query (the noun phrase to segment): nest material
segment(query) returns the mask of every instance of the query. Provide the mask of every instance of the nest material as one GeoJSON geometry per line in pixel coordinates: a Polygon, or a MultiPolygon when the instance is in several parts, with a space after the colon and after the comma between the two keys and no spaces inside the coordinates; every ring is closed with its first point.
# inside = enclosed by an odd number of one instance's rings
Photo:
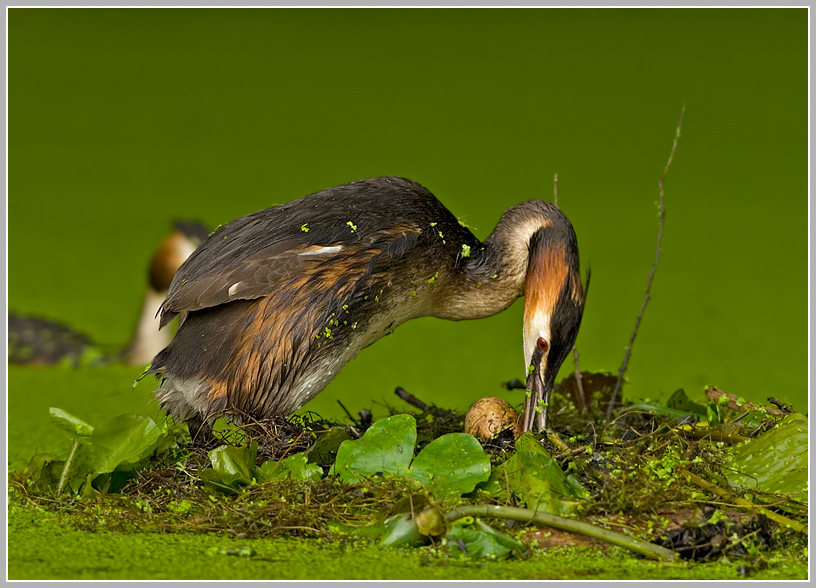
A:
{"type": "MultiPolygon", "coordinates": [[[[309,450],[323,434],[344,427],[315,417],[253,421],[221,431],[207,444],[189,446],[142,470],[117,494],[100,495],[90,500],[59,496],[35,496],[19,479],[12,496],[68,515],[79,528],[205,532],[220,532],[243,537],[267,537],[282,535],[338,538],[336,526],[373,524],[396,512],[409,512],[432,503],[432,499],[405,481],[374,476],[362,484],[345,484],[330,476],[318,482],[279,480],[249,486],[235,496],[222,496],[204,488],[199,474],[211,465],[207,452],[225,442],[258,441],[258,464],[309,450]]],[[[676,550],[688,559],[709,560],[724,554],[742,555],[748,548],[761,549],[772,544],[772,524],[762,517],[741,513],[720,503],[721,512],[703,508],[701,489],[676,472],[682,467],[703,475],[717,473],[723,462],[725,445],[684,434],[671,419],[633,410],[607,423],[602,416],[608,379],[583,377],[585,398],[599,399],[576,407],[574,393],[564,383],[553,395],[556,431],[540,440],[563,469],[576,477],[591,494],[581,513],[584,519],[617,531],[625,530],[676,550]],[[601,383],[602,391],[593,389],[593,382],[601,383]]],[[[418,433],[418,449],[443,434],[463,431],[464,414],[427,404],[398,388],[397,395],[414,407],[418,433]]],[[[509,427],[481,443],[495,466],[514,454],[514,431],[509,427]]],[[[516,506],[519,499],[512,491],[501,496],[477,491],[462,500],[516,506]]],[[[360,437],[371,421],[363,415],[345,428],[347,438],[360,437]]],[[[390,414],[405,413],[389,405],[390,414]]],[[[558,544],[570,544],[568,537],[559,539],[558,544]]],[[[528,538],[541,542],[541,533],[528,538]]]]}

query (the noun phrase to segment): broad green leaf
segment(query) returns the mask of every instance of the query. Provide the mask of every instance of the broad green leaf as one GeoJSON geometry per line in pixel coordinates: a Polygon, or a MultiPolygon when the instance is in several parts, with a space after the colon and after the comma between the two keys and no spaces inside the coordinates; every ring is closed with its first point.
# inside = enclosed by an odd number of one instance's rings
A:
{"type": "Polygon", "coordinates": [[[250,484],[259,476],[255,463],[257,455],[257,443],[253,442],[247,446],[239,447],[228,445],[223,445],[209,452],[212,467],[202,471],[200,475],[206,486],[212,489],[224,491],[236,491],[242,486],[250,484]]]}
{"type": "Polygon", "coordinates": [[[86,493],[114,491],[120,488],[132,474],[133,470],[141,466],[158,451],[164,451],[176,444],[183,426],[175,425],[171,428],[166,422],[159,426],[149,417],[133,414],[117,416],[104,425],[95,428],[60,408],[51,408],[49,412],[54,423],[69,434],[75,440],[68,454],[58,458],[51,456],[35,457],[26,467],[33,481],[33,489],[38,492],[59,491],[67,489],[76,493],[86,493]]]}
{"type": "Polygon", "coordinates": [[[667,408],[694,414],[704,418],[707,416],[707,406],[692,401],[681,388],[674,392],[671,397],[667,400],[666,405],[667,408]]]}
{"type": "Polygon", "coordinates": [[[498,532],[488,525],[477,519],[473,522],[472,526],[466,526],[454,524],[445,538],[448,546],[448,550],[452,555],[493,559],[508,557],[514,553],[526,551],[524,545],[508,536],[498,532]]]}
{"type": "Polygon", "coordinates": [[[160,431],[160,435],[156,445],[155,453],[160,454],[183,443],[189,443],[191,438],[187,424],[181,423],[176,423],[166,419],[159,425],[160,431]]]}
{"type": "Polygon", "coordinates": [[[344,482],[356,482],[364,477],[380,473],[404,477],[417,481],[440,498],[472,492],[476,485],[487,480],[490,474],[490,460],[474,437],[461,433],[448,434],[436,439],[422,450],[411,464],[416,437],[416,426],[414,418],[409,415],[396,415],[376,423],[358,441],[345,441],[340,445],[335,463],[330,473],[338,475],[344,482]]]}
{"type": "Polygon", "coordinates": [[[573,476],[565,474],[532,434],[526,433],[516,441],[516,454],[501,466],[504,471],[498,473],[497,480],[506,479],[510,491],[521,497],[529,508],[561,515],[573,515],[579,504],[579,500],[590,495],[573,476]]]}
{"type": "Polygon", "coordinates": [[[335,463],[338,450],[340,445],[343,441],[350,440],[351,436],[344,427],[333,427],[326,432],[317,435],[314,445],[306,452],[309,462],[321,465],[330,465],[335,463]]]}
{"type": "Polygon", "coordinates": [[[53,423],[73,437],[89,437],[92,433],[94,429],[92,426],[64,410],[59,408],[51,407],[49,411],[53,423]]]}
{"type": "Polygon", "coordinates": [[[413,451],[416,440],[416,426],[414,418],[409,415],[395,415],[386,419],[375,422],[359,440],[349,440],[342,442],[338,450],[336,462],[329,473],[339,475],[340,480],[346,482],[356,482],[367,476],[379,473],[395,475],[405,475],[413,456],[413,451]]]}
{"type": "Polygon", "coordinates": [[[34,455],[28,463],[18,471],[31,480],[31,486],[35,493],[48,493],[57,490],[60,477],[65,465],[65,460],[58,458],[51,454],[38,454],[34,455]]]}
{"type": "Polygon", "coordinates": [[[34,488],[38,491],[50,491],[67,489],[76,493],[82,492],[106,491],[112,486],[120,488],[135,468],[143,464],[156,450],[160,438],[167,433],[167,427],[160,428],[150,418],[133,414],[127,414],[116,417],[104,425],[95,428],[62,409],[52,407],[49,412],[54,423],[69,434],[75,441],[67,455],[58,459],[49,455],[47,459],[33,460],[28,466],[34,478],[34,488]]]}
{"type": "Polygon", "coordinates": [[[771,430],[760,436],[740,444],[732,449],[732,456],[724,465],[723,471],[728,482],[732,487],[740,491],[757,490],[762,492],[787,494],[792,500],[807,502],[808,480],[808,418],[801,414],[793,413],[787,415],[771,430]]]}
{"type": "Polygon", "coordinates": [[[385,530],[382,538],[380,542],[381,546],[401,547],[402,546],[419,546],[428,540],[419,531],[415,520],[409,515],[397,515],[386,520],[385,530]]]}
{"type": "Polygon", "coordinates": [[[437,438],[423,449],[416,457],[405,475],[419,482],[439,497],[444,497],[472,492],[479,483],[488,480],[491,471],[490,460],[477,440],[471,435],[463,433],[451,433],[437,438]]]}
{"type": "Polygon", "coordinates": [[[273,461],[269,461],[265,462],[260,466],[260,470],[265,480],[283,479],[304,480],[319,482],[322,477],[323,470],[316,464],[308,463],[306,456],[302,453],[297,453],[277,462],[273,461]]]}
{"type": "Polygon", "coordinates": [[[91,438],[91,443],[84,446],[90,451],[86,455],[91,461],[91,473],[98,474],[109,473],[115,470],[131,470],[154,453],[161,433],[160,428],[149,418],[141,415],[131,414],[125,414],[114,418],[106,424],[94,429],[91,438]]]}
{"type": "Polygon", "coordinates": [[[690,413],[684,410],[678,410],[650,404],[641,403],[629,406],[621,411],[623,413],[633,411],[640,411],[676,419],[682,419],[687,418],[691,414],[697,414],[695,413],[690,413]]]}

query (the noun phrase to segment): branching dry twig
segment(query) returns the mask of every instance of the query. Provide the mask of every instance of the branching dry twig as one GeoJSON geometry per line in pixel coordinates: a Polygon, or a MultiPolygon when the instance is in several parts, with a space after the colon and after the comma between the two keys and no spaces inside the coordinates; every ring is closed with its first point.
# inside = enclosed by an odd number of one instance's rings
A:
{"type": "Polygon", "coordinates": [[[611,396],[607,411],[607,419],[611,418],[614,406],[620,392],[635,338],[646,307],[650,298],[650,290],[657,267],[661,251],[663,226],[665,213],[663,185],[673,159],[680,135],[685,109],[685,104],[682,109],[675,136],[668,160],[661,178],[658,182],[659,196],[659,223],[655,261],[647,280],[645,296],[626,350],[624,359],[620,367],[615,387],[611,396]]]}

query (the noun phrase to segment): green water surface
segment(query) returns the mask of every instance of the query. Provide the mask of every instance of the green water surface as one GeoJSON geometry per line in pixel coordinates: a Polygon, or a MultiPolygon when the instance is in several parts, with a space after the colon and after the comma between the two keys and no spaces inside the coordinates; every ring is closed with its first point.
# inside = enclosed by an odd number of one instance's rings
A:
{"type": "MultiPolygon", "coordinates": [[[[656,253],[657,185],[669,153],[682,104],[687,105],[682,137],[666,185],[666,221],[661,262],[627,375],[629,399],[664,398],[679,387],[697,397],[709,383],[761,403],[770,395],[807,411],[807,139],[807,10],[779,10],[535,10],[10,9],[8,16],[8,309],[59,320],[114,348],[125,345],[139,312],[148,258],[175,218],[195,219],[214,227],[242,215],[340,183],[378,175],[405,175],[427,186],[482,239],[488,235],[504,208],[530,198],[551,198],[553,173],[559,176],[559,204],[576,226],[583,267],[592,266],[592,283],[578,343],[582,370],[618,370],[656,253]]],[[[437,405],[463,409],[482,396],[497,395],[519,404],[522,395],[500,390],[499,383],[523,374],[520,302],[494,318],[458,323],[432,319],[413,320],[360,354],[307,409],[340,417],[339,398],[353,413],[367,407],[382,416],[397,384],[437,405]]],[[[48,406],[63,407],[95,425],[126,411],[156,416],[149,381],[130,389],[139,368],[112,367],[79,369],[11,367],[7,385],[9,459],[65,449],[66,441],[48,421],[48,406]]],[[[37,574],[15,542],[26,536],[21,525],[10,528],[11,567],[22,578],[37,574]]],[[[113,565],[112,572],[67,570],[62,577],[123,577],[128,571],[113,565]]]]}

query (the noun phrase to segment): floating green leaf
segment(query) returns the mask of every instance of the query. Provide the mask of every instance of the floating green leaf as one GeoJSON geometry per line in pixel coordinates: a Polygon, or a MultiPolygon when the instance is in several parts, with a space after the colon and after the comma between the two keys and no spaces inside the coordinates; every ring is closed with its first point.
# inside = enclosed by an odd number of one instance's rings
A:
{"type": "Polygon", "coordinates": [[[381,546],[399,547],[406,546],[419,546],[426,542],[428,539],[419,532],[415,519],[408,515],[397,515],[386,520],[384,532],[380,542],[381,546]]]}
{"type": "Polygon", "coordinates": [[[114,418],[106,424],[94,429],[89,447],[93,464],[93,474],[109,473],[116,470],[125,471],[132,470],[143,462],[154,453],[162,432],[153,420],[145,416],[133,414],[125,414],[114,418]]]}
{"type": "Polygon", "coordinates": [[[232,492],[236,491],[242,486],[251,484],[254,479],[258,479],[261,475],[255,465],[257,454],[257,443],[253,442],[246,446],[240,447],[228,445],[223,445],[209,452],[212,467],[202,471],[200,475],[206,487],[221,491],[232,492]]]}
{"type": "Polygon", "coordinates": [[[49,410],[52,422],[57,426],[65,431],[73,437],[89,437],[92,433],[94,428],[90,425],[77,417],[59,408],[51,407],[49,410]]]}
{"type": "Polygon", "coordinates": [[[451,555],[479,558],[496,559],[508,557],[516,553],[522,553],[526,550],[524,544],[498,532],[478,518],[466,525],[454,523],[446,537],[445,542],[451,555]]]}
{"type": "Polygon", "coordinates": [[[341,442],[352,439],[345,427],[337,426],[330,429],[326,432],[317,435],[314,445],[306,451],[309,462],[320,465],[332,465],[336,460],[337,454],[341,442]]]}
{"type": "Polygon", "coordinates": [[[487,480],[490,474],[490,462],[476,438],[462,433],[454,433],[442,436],[427,445],[412,462],[416,437],[416,422],[411,415],[395,415],[374,424],[361,439],[354,441],[344,441],[339,448],[336,461],[330,472],[346,482],[356,482],[367,476],[379,473],[396,476],[402,476],[417,481],[440,498],[472,492],[478,484],[487,480]]]}
{"type": "Polygon", "coordinates": [[[412,416],[403,414],[390,417],[374,423],[361,439],[344,441],[338,449],[336,462],[329,473],[339,475],[340,480],[346,482],[356,482],[367,476],[379,473],[395,475],[405,475],[412,459],[416,436],[415,420],[412,416]]]}
{"type": "Polygon", "coordinates": [[[259,467],[265,481],[279,479],[306,480],[316,482],[321,481],[323,470],[317,465],[312,463],[308,463],[306,456],[302,453],[297,453],[277,462],[273,461],[266,461],[259,467]]]}
{"type": "Polygon", "coordinates": [[[128,414],[116,417],[104,425],[95,428],[82,420],[59,408],[51,408],[50,413],[53,423],[73,438],[73,444],[67,455],[60,457],[49,455],[35,455],[24,470],[30,477],[32,488],[37,492],[55,491],[60,494],[65,488],[75,493],[89,494],[98,491],[118,490],[127,480],[135,469],[145,464],[150,457],[175,445],[181,434],[183,426],[163,424],[159,426],[151,419],[142,415],[128,414]]]}
{"type": "Polygon", "coordinates": [[[738,491],[754,490],[764,492],[785,494],[794,500],[806,502],[808,487],[808,419],[803,414],[793,413],[784,417],[773,429],[758,437],[744,442],[733,448],[732,456],[724,465],[723,472],[729,484],[738,491]]]}
{"type": "Polygon", "coordinates": [[[490,475],[490,460],[477,440],[471,435],[463,433],[451,433],[435,439],[418,454],[405,475],[418,481],[438,496],[442,497],[472,492],[478,483],[487,481],[490,475]]]}
{"type": "Polygon", "coordinates": [[[667,400],[666,405],[667,408],[697,415],[704,418],[707,416],[707,408],[705,405],[694,402],[688,397],[682,388],[674,392],[671,397],[667,400]]]}
{"type": "Polygon", "coordinates": [[[561,515],[570,515],[576,511],[581,499],[587,498],[589,494],[573,476],[565,474],[532,434],[526,433],[516,441],[516,454],[502,465],[495,478],[499,480],[505,479],[509,490],[522,498],[528,508],[561,515]]]}

